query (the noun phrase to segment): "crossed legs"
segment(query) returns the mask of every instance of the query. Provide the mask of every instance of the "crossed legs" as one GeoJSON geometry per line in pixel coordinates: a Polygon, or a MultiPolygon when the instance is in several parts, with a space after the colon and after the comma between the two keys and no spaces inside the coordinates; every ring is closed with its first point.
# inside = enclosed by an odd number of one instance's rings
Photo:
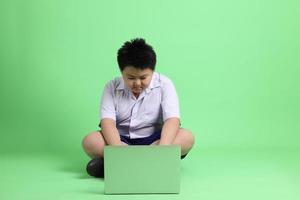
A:
{"type": "MultiPolygon", "coordinates": [[[[82,146],[86,154],[91,158],[96,158],[103,157],[103,150],[105,145],[107,145],[107,144],[100,130],[99,131],[95,131],[90,133],[83,138],[82,142],[82,146]]],[[[190,151],[194,144],[195,139],[193,135],[190,131],[186,129],[180,128],[172,144],[179,145],[181,146],[181,155],[185,155],[190,151]]],[[[151,144],[154,145],[158,144],[159,140],[158,140],[154,142],[151,144]]]]}

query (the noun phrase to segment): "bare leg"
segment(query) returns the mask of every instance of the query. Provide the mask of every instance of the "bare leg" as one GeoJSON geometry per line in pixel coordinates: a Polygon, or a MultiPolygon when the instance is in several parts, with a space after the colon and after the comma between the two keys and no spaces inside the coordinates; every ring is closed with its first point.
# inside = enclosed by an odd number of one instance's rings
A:
{"type": "Polygon", "coordinates": [[[96,158],[103,157],[103,154],[104,146],[107,145],[107,144],[103,136],[101,131],[99,130],[100,131],[95,131],[90,133],[83,138],[82,142],[82,146],[86,154],[91,158],[96,158]]]}
{"type": "Polygon", "coordinates": [[[173,144],[177,145],[181,145],[181,155],[186,155],[192,148],[194,144],[195,140],[193,135],[192,132],[186,129],[180,128],[173,142],[173,144]]]}
{"type": "MultiPolygon", "coordinates": [[[[103,157],[103,152],[105,144],[106,145],[108,145],[103,136],[101,130],[99,130],[90,133],[83,138],[82,142],[82,146],[86,154],[91,158],[96,158],[103,157]]],[[[129,145],[123,142],[122,142],[123,145],[129,145]]]]}
{"type": "MultiPolygon", "coordinates": [[[[172,144],[179,145],[181,146],[181,155],[185,155],[190,151],[194,144],[194,140],[195,140],[193,135],[190,131],[186,129],[180,128],[172,144]]],[[[156,140],[150,145],[158,145],[160,140],[156,140]]]]}

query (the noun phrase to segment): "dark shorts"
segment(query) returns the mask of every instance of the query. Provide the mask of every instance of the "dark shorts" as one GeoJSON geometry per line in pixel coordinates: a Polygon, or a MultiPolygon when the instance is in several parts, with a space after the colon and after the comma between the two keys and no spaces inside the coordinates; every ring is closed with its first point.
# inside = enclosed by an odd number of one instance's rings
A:
{"type": "Polygon", "coordinates": [[[151,135],[147,137],[141,138],[132,139],[128,137],[120,135],[122,136],[119,137],[121,137],[121,141],[122,141],[127,144],[130,145],[149,145],[156,141],[157,139],[158,141],[161,137],[161,131],[158,131],[156,132],[151,135]]]}

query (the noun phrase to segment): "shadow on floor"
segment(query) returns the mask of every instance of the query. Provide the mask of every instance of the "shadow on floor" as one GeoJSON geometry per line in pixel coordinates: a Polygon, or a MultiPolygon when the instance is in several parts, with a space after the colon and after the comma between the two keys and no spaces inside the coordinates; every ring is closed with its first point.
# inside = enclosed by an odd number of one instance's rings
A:
{"type": "MultiPolygon", "coordinates": [[[[62,162],[60,168],[59,166],[58,171],[75,174],[75,177],[79,179],[93,179],[94,177],[89,176],[86,171],[86,166],[89,160],[87,159],[77,158],[79,159],[72,157],[67,157],[63,158],[61,162],[62,162]]],[[[100,178],[98,178],[96,179],[102,180],[104,180],[100,178]]]]}

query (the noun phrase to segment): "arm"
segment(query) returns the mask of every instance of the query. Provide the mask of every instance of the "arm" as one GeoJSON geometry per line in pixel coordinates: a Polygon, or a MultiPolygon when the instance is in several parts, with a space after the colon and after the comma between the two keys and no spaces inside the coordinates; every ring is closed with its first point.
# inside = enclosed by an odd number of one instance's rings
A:
{"type": "Polygon", "coordinates": [[[101,129],[102,134],[105,140],[108,145],[122,145],[125,143],[121,142],[121,141],[119,133],[116,127],[116,114],[114,102],[114,89],[115,87],[114,82],[110,81],[106,85],[103,92],[101,100],[100,112],[101,120],[99,126],[101,129]]]}
{"type": "Polygon", "coordinates": [[[174,117],[167,119],[164,123],[162,128],[161,137],[160,142],[159,140],[159,145],[171,145],[173,142],[175,138],[177,133],[178,133],[179,127],[180,121],[179,123],[179,118],[174,117]]]}
{"type": "Polygon", "coordinates": [[[101,131],[105,140],[106,141],[108,145],[122,145],[125,144],[121,142],[120,136],[118,131],[116,127],[116,123],[113,119],[107,118],[105,118],[101,120],[101,131]]]}

